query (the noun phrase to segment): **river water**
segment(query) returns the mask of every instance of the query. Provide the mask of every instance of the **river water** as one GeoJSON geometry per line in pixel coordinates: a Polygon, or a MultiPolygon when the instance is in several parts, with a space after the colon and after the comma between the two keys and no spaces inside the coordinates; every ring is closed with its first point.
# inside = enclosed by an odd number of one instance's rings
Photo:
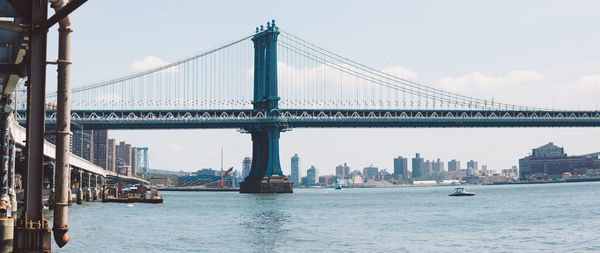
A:
{"type": "Polygon", "coordinates": [[[88,203],[70,208],[69,227],[71,242],[62,249],[53,244],[55,252],[316,252],[516,252],[549,251],[600,252],[600,182],[528,185],[467,186],[466,190],[478,193],[473,197],[448,197],[453,187],[423,187],[352,189],[296,189],[294,194],[264,195],[251,195],[232,192],[164,192],[165,203],[161,205],[143,204],[88,203]]]}

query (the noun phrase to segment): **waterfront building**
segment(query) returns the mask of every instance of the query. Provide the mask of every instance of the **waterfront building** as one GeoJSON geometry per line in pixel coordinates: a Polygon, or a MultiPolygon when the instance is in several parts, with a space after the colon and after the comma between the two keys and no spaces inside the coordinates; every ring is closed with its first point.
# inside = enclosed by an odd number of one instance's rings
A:
{"type": "Polygon", "coordinates": [[[316,166],[312,166],[307,170],[307,174],[306,179],[307,177],[306,184],[308,186],[312,186],[317,184],[318,182],[318,170],[314,167],[316,166]]]}
{"type": "Polygon", "coordinates": [[[299,154],[294,154],[294,155],[291,159],[291,175],[290,179],[293,184],[293,186],[299,186],[301,182],[300,179],[301,179],[300,170],[299,171],[300,165],[300,159],[298,155],[299,154]]]}
{"type": "Polygon", "coordinates": [[[319,176],[319,184],[324,186],[335,185],[336,183],[336,178],[338,177],[331,175],[325,175],[323,176],[319,176]]]}
{"type": "Polygon", "coordinates": [[[345,163],[342,165],[340,165],[336,166],[336,177],[340,179],[344,179],[349,177],[350,171],[350,167],[345,163]]]}
{"type": "Polygon", "coordinates": [[[398,156],[397,158],[394,158],[394,172],[393,174],[396,179],[406,179],[409,177],[408,174],[408,169],[407,158],[403,158],[402,156],[398,156]]]}
{"type": "Polygon", "coordinates": [[[117,171],[115,170],[116,166],[116,158],[117,160],[116,153],[116,140],[114,139],[108,139],[107,144],[107,165],[106,169],[110,171],[117,171]]]}
{"type": "Polygon", "coordinates": [[[424,166],[424,160],[420,155],[419,153],[416,153],[416,157],[412,159],[412,177],[415,178],[419,178],[424,177],[423,173],[422,173],[424,166]]]}
{"type": "Polygon", "coordinates": [[[487,169],[487,165],[482,165],[481,170],[481,175],[487,175],[485,176],[489,175],[489,173],[487,169]]]}
{"type": "Polygon", "coordinates": [[[458,161],[454,159],[452,159],[452,160],[448,162],[448,171],[457,171],[461,170],[460,161],[458,161]]]}
{"type": "Polygon", "coordinates": [[[565,153],[563,148],[557,146],[551,142],[537,148],[533,149],[531,155],[523,158],[519,159],[519,176],[521,180],[536,179],[561,178],[566,172],[568,175],[577,176],[585,175],[589,171],[595,171],[600,168],[600,160],[598,157],[599,153],[594,153],[586,155],[576,156],[569,156],[565,153]]]}
{"type": "Polygon", "coordinates": [[[351,176],[349,181],[348,183],[352,185],[359,185],[364,183],[364,180],[362,176],[358,174],[355,174],[351,176]]]}
{"type": "Polygon", "coordinates": [[[171,185],[171,183],[170,179],[165,177],[166,178],[151,178],[149,182],[151,184],[149,185],[160,186],[167,186],[171,185]]]}
{"type": "MultiPolygon", "coordinates": [[[[204,168],[189,175],[179,177],[178,182],[179,180],[178,186],[193,186],[206,185],[210,184],[209,187],[218,187],[220,184],[221,176],[220,171],[214,170],[211,168],[204,168]]],[[[224,177],[224,184],[229,186],[233,185],[232,182],[232,177],[224,177]]]]}
{"type": "Polygon", "coordinates": [[[434,172],[437,174],[438,174],[445,171],[445,167],[443,162],[442,162],[440,158],[438,158],[435,162],[434,160],[432,167],[433,167],[432,170],[434,172]]]}
{"type": "Polygon", "coordinates": [[[132,159],[131,155],[132,153],[131,149],[132,149],[131,145],[126,143],[122,141],[117,145],[116,146],[116,150],[117,164],[119,164],[119,167],[126,166],[131,166],[132,164],[132,159]]]}
{"type": "Polygon", "coordinates": [[[92,135],[93,139],[93,163],[105,169],[108,169],[108,140],[107,129],[101,130],[94,130],[92,135]]]}
{"type": "Polygon", "coordinates": [[[140,174],[140,171],[138,171],[138,164],[139,162],[137,158],[138,158],[137,151],[138,149],[135,147],[131,147],[131,162],[130,162],[132,173],[133,175],[137,175],[140,174]]]}
{"type": "Polygon", "coordinates": [[[454,171],[461,170],[460,165],[460,161],[455,160],[457,159],[452,159],[452,160],[448,162],[448,171],[454,171]]]}
{"type": "Polygon", "coordinates": [[[373,166],[372,164],[369,166],[364,168],[363,171],[363,175],[365,180],[374,180],[376,175],[378,171],[378,168],[373,166]]]}
{"type": "Polygon", "coordinates": [[[72,136],[72,150],[71,148],[72,153],[85,159],[89,161],[93,162],[94,157],[93,140],[93,130],[74,130],[72,136]]]}
{"type": "Polygon", "coordinates": [[[470,175],[478,175],[478,162],[473,160],[471,160],[467,162],[467,169],[472,171],[472,174],[470,175]]]}
{"type": "Polygon", "coordinates": [[[421,173],[424,178],[430,178],[432,176],[433,168],[433,162],[432,162],[428,160],[424,162],[424,166],[422,167],[422,171],[421,173]]]}
{"type": "Polygon", "coordinates": [[[502,171],[502,175],[508,178],[515,179],[513,178],[518,178],[519,176],[518,170],[517,166],[512,166],[511,169],[503,169],[502,171]]]}
{"type": "Polygon", "coordinates": [[[249,175],[251,168],[252,159],[249,157],[245,157],[242,162],[242,178],[246,178],[249,175]]]}

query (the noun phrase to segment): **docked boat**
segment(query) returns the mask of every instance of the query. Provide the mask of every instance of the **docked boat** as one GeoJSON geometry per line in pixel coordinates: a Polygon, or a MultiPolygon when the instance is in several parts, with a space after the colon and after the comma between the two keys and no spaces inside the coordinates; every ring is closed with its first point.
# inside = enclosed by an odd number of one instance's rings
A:
{"type": "Polygon", "coordinates": [[[464,191],[464,188],[455,188],[455,192],[452,193],[448,195],[451,196],[472,196],[476,195],[476,193],[468,192],[464,191]]]}
{"type": "Polygon", "coordinates": [[[339,190],[343,189],[342,185],[336,185],[335,189],[339,190]]]}
{"type": "Polygon", "coordinates": [[[121,188],[109,188],[105,189],[104,196],[101,202],[108,203],[141,203],[162,204],[163,200],[162,193],[159,197],[157,189],[151,189],[149,193],[147,188],[143,186],[137,186],[139,187],[121,188]]]}

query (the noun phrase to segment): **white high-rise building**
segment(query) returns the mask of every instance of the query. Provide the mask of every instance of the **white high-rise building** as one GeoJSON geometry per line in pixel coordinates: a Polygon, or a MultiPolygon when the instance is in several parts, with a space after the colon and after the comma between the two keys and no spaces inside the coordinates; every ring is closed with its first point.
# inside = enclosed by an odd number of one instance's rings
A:
{"type": "Polygon", "coordinates": [[[319,183],[318,174],[318,170],[313,166],[307,170],[307,177],[306,181],[308,186],[316,185],[319,183]]]}
{"type": "Polygon", "coordinates": [[[242,178],[246,178],[249,175],[251,168],[252,159],[249,157],[245,157],[243,161],[242,168],[242,178]]]}
{"type": "Polygon", "coordinates": [[[294,186],[299,186],[301,182],[300,179],[301,177],[299,168],[300,166],[300,159],[298,155],[296,153],[291,159],[291,177],[290,179],[294,186]]]}

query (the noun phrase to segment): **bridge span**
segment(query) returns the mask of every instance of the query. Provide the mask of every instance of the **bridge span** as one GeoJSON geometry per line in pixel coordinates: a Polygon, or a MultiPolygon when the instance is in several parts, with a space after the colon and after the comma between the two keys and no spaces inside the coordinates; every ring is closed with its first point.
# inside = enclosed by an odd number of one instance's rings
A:
{"type": "MultiPolygon", "coordinates": [[[[328,109],[279,109],[275,115],[270,115],[265,111],[256,111],[249,109],[245,110],[72,110],[71,115],[72,122],[82,125],[87,129],[206,129],[237,128],[241,129],[260,124],[271,124],[291,128],[420,128],[502,127],[600,127],[600,111],[577,111],[537,110],[533,111],[509,110],[397,110],[387,109],[372,110],[328,109]]],[[[49,109],[46,113],[46,124],[56,124],[56,112],[49,109]]],[[[23,111],[16,114],[20,123],[24,125],[23,111]]]]}

